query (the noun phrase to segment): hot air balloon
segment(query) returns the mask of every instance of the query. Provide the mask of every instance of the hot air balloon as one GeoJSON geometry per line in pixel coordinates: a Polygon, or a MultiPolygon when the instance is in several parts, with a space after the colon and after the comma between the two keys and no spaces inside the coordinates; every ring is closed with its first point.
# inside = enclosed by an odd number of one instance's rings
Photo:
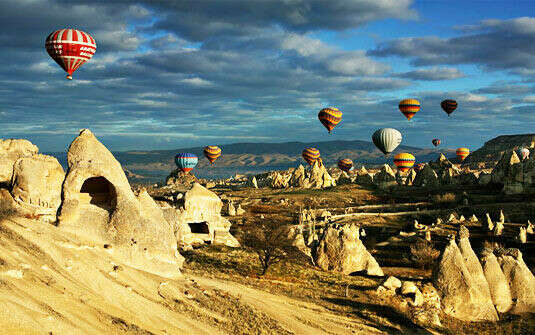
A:
{"type": "Polygon", "coordinates": [[[436,147],[438,147],[440,145],[441,141],[440,139],[436,139],[436,138],[432,140],[432,144],[436,147]]]}
{"type": "Polygon", "coordinates": [[[468,156],[470,152],[468,148],[459,148],[456,150],[456,154],[458,158],[459,157],[461,161],[464,161],[467,156],[468,156]]]}
{"type": "Polygon", "coordinates": [[[352,160],[348,159],[340,159],[338,162],[338,167],[343,171],[348,172],[353,166],[353,164],[352,160]]]}
{"type": "Polygon", "coordinates": [[[414,114],[420,110],[420,103],[418,100],[414,99],[405,99],[399,102],[399,107],[400,111],[404,114],[406,118],[410,121],[414,115],[414,114]]]}
{"type": "Polygon", "coordinates": [[[446,99],[441,102],[441,106],[444,111],[450,116],[451,113],[456,109],[458,105],[456,101],[452,99],[446,99]]]}
{"type": "Polygon", "coordinates": [[[332,130],[332,129],[341,122],[343,113],[336,108],[332,107],[328,107],[330,108],[325,108],[320,111],[318,115],[318,118],[328,131],[330,134],[332,130]]]}
{"type": "Polygon", "coordinates": [[[302,153],[302,156],[305,161],[310,165],[311,165],[315,162],[320,159],[320,153],[318,149],[314,148],[305,148],[302,153]]]}
{"type": "Polygon", "coordinates": [[[392,128],[381,128],[375,132],[372,136],[372,140],[376,147],[386,155],[390,153],[396,149],[402,141],[402,137],[401,133],[397,130],[392,128]]]}
{"type": "Polygon", "coordinates": [[[221,150],[219,147],[215,146],[206,146],[203,152],[205,157],[209,160],[210,164],[213,164],[217,159],[217,158],[221,156],[221,150]]]}
{"type": "Polygon", "coordinates": [[[175,156],[175,162],[178,168],[183,172],[187,173],[193,169],[197,164],[198,163],[198,159],[196,155],[189,153],[180,153],[175,156]]]}
{"type": "Polygon", "coordinates": [[[96,51],[96,42],[89,34],[79,30],[73,29],[63,29],[52,32],[46,39],[45,46],[48,54],[56,63],[68,73],[67,79],[72,80],[72,74],[76,70],[93,56],[96,51]]]}
{"type": "Polygon", "coordinates": [[[527,148],[521,148],[519,151],[519,155],[522,160],[524,160],[528,159],[530,154],[530,150],[527,148]]]}
{"type": "Polygon", "coordinates": [[[405,172],[411,169],[413,166],[415,162],[415,158],[412,154],[406,153],[401,153],[394,156],[394,163],[400,171],[405,172]]]}

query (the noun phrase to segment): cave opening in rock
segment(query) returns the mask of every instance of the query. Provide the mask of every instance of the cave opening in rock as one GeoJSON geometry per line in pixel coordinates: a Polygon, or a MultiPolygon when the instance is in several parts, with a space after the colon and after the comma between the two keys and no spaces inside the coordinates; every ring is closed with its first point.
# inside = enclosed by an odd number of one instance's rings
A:
{"type": "Polygon", "coordinates": [[[209,234],[209,228],[207,222],[197,222],[195,223],[188,223],[192,233],[201,234],[209,234]]]}
{"type": "Polygon", "coordinates": [[[106,178],[102,177],[92,177],[85,180],[80,190],[80,202],[87,204],[91,204],[102,208],[107,210],[111,210],[115,208],[117,199],[116,192],[114,187],[106,178]]]}

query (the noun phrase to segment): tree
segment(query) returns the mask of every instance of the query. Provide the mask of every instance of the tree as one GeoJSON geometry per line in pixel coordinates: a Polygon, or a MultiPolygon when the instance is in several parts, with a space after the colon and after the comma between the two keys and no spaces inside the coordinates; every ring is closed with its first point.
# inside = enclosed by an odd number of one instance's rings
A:
{"type": "Polygon", "coordinates": [[[244,246],[252,250],[257,254],[261,269],[260,274],[261,276],[265,275],[271,265],[275,264],[289,257],[295,253],[295,249],[288,240],[288,231],[274,222],[267,221],[261,224],[256,225],[246,232],[243,241],[244,246]]]}

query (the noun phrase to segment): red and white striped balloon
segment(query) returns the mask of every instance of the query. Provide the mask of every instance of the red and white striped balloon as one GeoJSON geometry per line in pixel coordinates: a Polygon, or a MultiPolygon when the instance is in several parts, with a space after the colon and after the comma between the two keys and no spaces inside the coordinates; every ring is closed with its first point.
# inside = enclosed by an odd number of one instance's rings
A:
{"type": "Polygon", "coordinates": [[[63,29],[52,32],[46,39],[45,46],[48,53],[53,60],[68,73],[67,78],[72,80],[72,74],[76,70],[93,56],[96,50],[96,42],[89,34],[79,30],[73,29],[63,29]]]}

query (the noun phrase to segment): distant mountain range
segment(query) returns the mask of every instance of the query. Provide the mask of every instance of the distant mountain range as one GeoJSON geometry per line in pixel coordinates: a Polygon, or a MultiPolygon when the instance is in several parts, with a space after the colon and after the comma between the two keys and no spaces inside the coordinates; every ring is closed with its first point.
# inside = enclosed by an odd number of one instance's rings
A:
{"type": "MultiPolygon", "coordinates": [[[[417,162],[426,162],[437,158],[439,151],[435,149],[425,149],[400,145],[392,154],[385,158],[372,142],[357,140],[353,141],[331,141],[307,143],[301,142],[269,143],[241,143],[221,145],[222,155],[216,162],[214,166],[216,170],[223,168],[227,170],[236,169],[240,171],[247,167],[255,171],[280,168],[286,168],[305,163],[301,157],[302,150],[307,147],[314,147],[320,150],[322,159],[327,166],[335,165],[339,158],[351,158],[356,166],[364,165],[369,166],[387,163],[392,164],[393,155],[402,152],[411,152],[416,158],[417,162]]],[[[203,147],[193,147],[170,150],[136,151],[114,152],[115,156],[125,168],[136,174],[144,176],[164,176],[175,168],[174,159],[175,154],[181,152],[189,152],[199,156],[199,163],[196,169],[201,171],[208,170],[210,165],[203,155],[203,147]]],[[[58,158],[61,164],[66,167],[66,153],[49,153],[58,158]]],[[[448,157],[455,157],[455,150],[440,150],[448,157]]]]}

